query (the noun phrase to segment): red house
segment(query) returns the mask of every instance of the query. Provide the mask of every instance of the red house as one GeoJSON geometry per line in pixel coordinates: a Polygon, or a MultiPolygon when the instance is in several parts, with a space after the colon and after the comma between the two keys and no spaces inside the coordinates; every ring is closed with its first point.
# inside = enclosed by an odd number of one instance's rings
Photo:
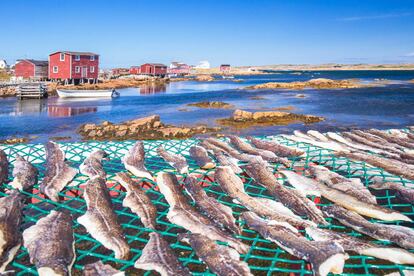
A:
{"type": "Polygon", "coordinates": [[[89,52],[58,51],[49,55],[49,78],[52,80],[63,81],[66,83],[72,83],[76,84],[86,82],[84,81],[91,82],[89,81],[96,82],[98,78],[99,68],[99,55],[89,52]]]}
{"type": "Polygon", "coordinates": [[[140,66],[140,74],[155,76],[159,76],[164,77],[167,73],[167,66],[163,64],[157,63],[147,63],[140,66]]]}
{"type": "Polygon", "coordinates": [[[130,74],[129,69],[127,68],[113,68],[111,71],[112,75],[115,76],[127,75],[130,74]]]}
{"type": "Polygon", "coordinates": [[[140,68],[142,67],[138,66],[131,66],[129,70],[129,73],[132,74],[140,74],[140,68]]]}
{"type": "Polygon", "coordinates": [[[48,61],[42,61],[29,59],[25,59],[23,60],[19,60],[15,65],[15,76],[21,78],[25,79],[38,80],[46,80],[48,77],[48,61]]]}
{"type": "Polygon", "coordinates": [[[232,69],[231,68],[230,64],[224,64],[220,65],[220,71],[223,72],[228,72],[232,69]]]}

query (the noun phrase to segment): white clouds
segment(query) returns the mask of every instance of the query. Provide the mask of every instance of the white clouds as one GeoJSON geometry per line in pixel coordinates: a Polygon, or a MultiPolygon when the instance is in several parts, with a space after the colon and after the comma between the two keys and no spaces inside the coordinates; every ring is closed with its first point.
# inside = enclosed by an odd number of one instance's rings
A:
{"type": "Polygon", "coordinates": [[[370,20],[385,19],[394,18],[405,17],[413,15],[414,13],[410,12],[404,12],[402,13],[395,13],[379,14],[375,15],[359,16],[347,17],[337,19],[340,21],[353,21],[370,20]]]}

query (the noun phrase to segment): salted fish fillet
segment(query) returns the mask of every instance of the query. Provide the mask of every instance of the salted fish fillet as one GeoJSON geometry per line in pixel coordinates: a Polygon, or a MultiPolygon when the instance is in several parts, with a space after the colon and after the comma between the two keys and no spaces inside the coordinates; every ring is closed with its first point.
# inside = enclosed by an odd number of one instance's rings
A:
{"type": "Polygon", "coordinates": [[[353,141],[351,141],[340,135],[336,133],[332,132],[327,132],[327,134],[326,134],[328,138],[342,145],[346,146],[347,149],[351,150],[370,151],[376,153],[380,153],[383,152],[378,149],[367,146],[363,144],[357,143],[353,141]]]}
{"type": "Polygon", "coordinates": [[[106,178],[106,173],[103,167],[102,161],[108,159],[108,154],[103,150],[99,149],[89,154],[89,155],[83,162],[80,166],[80,172],[85,175],[86,175],[91,178],[95,177],[99,177],[106,178]]]}
{"type": "Polygon", "coordinates": [[[164,240],[160,234],[155,232],[151,232],[149,240],[145,246],[139,259],[135,263],[135,268],[146,270],[154,270],[161,274],[161,276],[191,275],[192,275],[188,269],[182,265],[173,251],[170,247],[167,241],[164,240]]]}
{"type": "Polygon", "coordinates": [[[377,204],[376,197],[370,193],[369,189],[361,182],[359,178],[347,178],[322,166],[316,165],[311,165],[308,169],[317,181],[321,182],[328,186],[342,191],[362,201],[368,202],[373,204],[377,204]]]}
{"type": "Polygon", "coordinates": [[[305,228],[307,234],[312,237],[313,240],[320,241],[334,241],[340,245],[346,251],[350,251],[358,253],[358,254],[370,256],[389,261],[394,263],[401,264],[414,264],[414,254],[406,250],[400,248],[381,245],[370,242],[365,241],[359,238],[353,237],[343,233],[341,233],[326,229],[321,229],[313,227],[305,228]]]}
{"type": "Polygon", "coordinates": [[[89,180],[85,185],[84,196],[87,206],[87,210],[85,214],[81,216],[77,219],[78,223],[84,226],[93,238],[100,242],[104,247],[115,252],[115,258],[120,259],[128,259],[130,251],[130,247],[126,241],[121,227],[115,214],[113,208],[109,193],[107,189],[105,179],[98,177],[96,177],[89,180]]]}
{"type": "Polygon", "coordinates": [[[355,130],[350,133],[355,134],[370,141],[375,143],[380,144],[381,147],[385,147],[389,149],[391,151],[396,153],[400,153],[408,150],[407,148],[396,143],[390,142],[388,140],[378,136],[365,131],[357,130],[355,130]]]}
{"type": "Polygon", "coordinates": [[[20,231],[19,231],[22,220],[22,210],[24,206],[23,199],[24,201],[24,196],[15,190],[13,191],[7,196],[0,198],[0,274],[4,272],[7,266],[14,258],[21,245],[22,241],[22,235],[20,231]]]}
{"type": "Polygon", "coordinates": [[[187,174],[188,172],[188,164],[184,156],[177,154],[167,152],[162,146],[161,146],[157,148],[157,152],[168,164],[174,168],[181,174],[187,174]]]}
{"type": "Polygon", "coordinates": [[[238,160],[230,156],[226,156],[224,153],[220,152],[214,154],[214,155],[218,161],[221,166],[230,166],[233,171],[237,174],[240,174],[244,171],[239,167],[238,162],[238,160]]]}
{"type": "Polygon", "coordinates": [[[275,142],[276,141],[269,141],[253,138],[255,137],[246,137],[255,147],[261,149],[268,150],[274,153],[278,156],[283,157],[299,157],[304,155],[305,154],[303,151],[286,146],[280,144],[275,142]]]}
{"type": "Polygon", "coordinates": [[[217,275],[222,276],[252,276],[252,275],[248,266],[246,262],[241,261],[239,253],[235,250],[229,247],[222,245],[217,244],[216,242],[202,235],[198,234],[179,234],[178,238],[180,241],[188,243],[194,250],[199,258],[204,262],[205,262],[210,270],[217,275]]]}
{"type": "Polygon", "coordinates": [[[407,164],[400,162],[396,160],[391,160],[373,155],[364,153],[352,152],[354,153],[338,152],[336,155],[359,161],[365,162],[373,166],[381,168],[390,173],[396,175],[401,176],[410,180],[414,180],[414,169],[410,168],[407,164]]]}
{"type": "Polygon", "coordinates": [[[310,225],[315,225],[313,222],[305,220],[296,215],[288,208],[281,203],[270,199],[253,197],[247,194],[244,189],[243,183],[239,177],[232,171],[230,167],[222,166],[216,168],[215,179],[219,184],[223,191],[250,211],[252,211],[261,216],[274,220],[287,222],[295,226],[302,227],[306,227],[310,225]]]}
{"type": "Polygon", "coordinates": [[[195,160],[197,165],[202,169],[211,169],[215,168],[216,165],[214,161],[210,158],[206,149],[201,146],[192,146],[189,150],[189,151],[191,158],[195,160]]]}
{"type": "Polygon", "coordinates": [[[323,213],[316,207],[315,203],[299,192],[295,190],[287,188],[281,184],[270,170],[263,166],[259,162],[247,164],[244,168],[246,172],[255,182],[264,187],[268,190],[270,194],[276,198],[284,205],[296,213],[302,216],[306,216],[314,222],[326,225],[327,223],[323,216],[323,213]]]}
{"type": "Polygon", "coordinates": [[[7,182],[9,174],[8,169],[9,171],[9,164],[6,153],[1,149],[0,150],[0,185],[1,185],[7,182]]]}
{"type": "Polygon", "coordinates": [[[391,132],[391,133],[384,132],[376,129],[371,129],[367,131],[372,134],[382,138],[386,140],[391,143],[399,144],[399,145],[409,149],[413,149],[414,147],[414,143],[409,141],[409,139],[400,138],[402,137],[391,132]]]}
{"type": "Polygon", "coordinates": [[[335,188],[331,188],[324,184],[291,171],[281,171],[288,179],[289,183],[297,189],[301,189],[304,193],[318,189],[323,197],[345,208],[356,212],[362,215],[386,221],[396,221],[400,220],[405,221],[411,221],[410,218],[394,210],[370,203],[364,201],[335,188]],[[309,188],[305,187],[309,185],[309,188]]]}
{"type": "Polygon", "coordinates": [[[190,196],[199,208],[205,215],[216,223],[221,226],[221,228],[229,231],[234,234],[241,234],[241,230],[236,224],[235,218],[233,216],[232,209],[227,206],[222,204],[212,197],[209,197],[202,187],[198,183],[197,179],[191,175],[188,175],[185,181],[184,187],[190,196]]]}
{"type": "Polygon", "coordinates": [[[14,188],[20,190],[26,190],[32,188],[38,181],[38,170],[29,162],[19,155],[16,155],[16,161],[15,161],[13,170],[12,174],[14,178],[12,182],[9,184],[14,188]]]}
{"type": "Polygon", "coordinates": [[[315,130],[309,130],[308,132],[307,130],[307,135],[313,138],[315,138],[319,140],[320,141],[325,142],[329,142],[329,140],[326,136],[319,132],[315,130]]]}
{"type": "Polygon", "coordinates": [[[142,141],[137,141],[134,145],[125,155],[122,159],[122,161],[126,169],[131,172],[131,173],[137,177],[145,178],[150,179],[152,180],[153,178],[151,174],[147,169],[144,164],[145,158],[145,153],[144,146],[142,141]]]}
{"type": "MultiPolygon", "coordinates": [[[[221,152],[225,153],[234,158],[240,161],[249,162],[256,159],[263,160],[261,156],[244,153],[241,153],[237,150],[226,143],[214,138],[208,138],[204,141],[204,145],[208,147],[207,148],[216,152],[221,152]]],[[[269,163],[268,166],[270,166],[269,163]]]]}
{"type": "Polygon", "coordinates": [[[96,261],[98,262],[88,264],[84,266],[83,272],[82,275],[85,276],[124,276],[125,272],[114,269],[111,265],[107,264],[105,264],[101,261],[96,261]]]}
{"type": "Polygon", "coordinates": [[[414,189],[403,186],[401,183],[389,182],[376,181],[372,184],[368,186],[371,188],[381,190],[386,189],[391,191],[394,192],[396,197],[401,200],[408,203],[413,204],[414,204],[414,189]]]}
{"type": "Polygon", "coordinates": [[[40,184],[40,191],[47,196],[53,201],[59,201],[59,197],[58,193],[64,189],[73,179],[77,175],[77,170],[69,166],[65,162],[65,155],[63,151],[57,143],[50,141],[45,145],[46,159],[46,169],[45,176],[40,184]]]}
{"type": "Polygon", "coordinates": [[[409,249],[414,249],[414,230],[407,227],[396,225],[392,225],[377,223],[373,223],[367,220],[360,215],[354,212],[345,209],[341,207],[336,205],[330,206],[324,206],[322,209],[324,213],[328,216],[333,218],[337,220],[344,225],[350,227],[356,231],[371,237],[378,240],[385,240],[390,241],[404,248],[409,249]]]}
{"type": "Polygon", "coordinates": [[[147,228],[156,229],[156,224],[157,210],[143,189],[140,188],[138,183],[131,179],[126,173],[121,172],[116,174],[115,179],[117,181],[126,189],[127,194],[123,201],[123,206],[132,209],[130,210],[139,216],[143,224],[147,228]]]}
{"type": "Polygon", "coordinates": [[[300,137],[292,135],[286,135],[282,134],[281,136],[286,138],[287,139],[297,142],[300,142],[310,144],[314,146],[320,147],[326,149],[336,151],[349,152],[349,150],[345,147],[337,143],[332,141],[328,142],[322,142],[314,140],[307,138],[300,137]]]}
{"type": "Polygon", "coordinates": [[[179,187],[177,179],[175,175],[163,172],[160,172],[157,177],[157,184],[161,192],[170,206],[167,216],[169,221],[186,229],[193,233],[205,235],[211,239],[226,242],[240,253],[245,253],[248,251],[249,247],[229,234],[225,231],[220,229],[211,219],[199,212],[192,206],[188,202],[186,198],[179,187]]]}
{"type": "Polygon", "coordinates": [[[256,148],[245,142],[237,136],[231,135],[232,136],[228,136],[232,145],[240,151],[241,151],[248,154],[255,155],[262,157],[263,159],[267,161],[280,163],[284,166],[286,167],[290,167],[291,163],[288,159],[279,157],[274,153],[272,151],[256,148]]]}
{"type": "Polygon", "coordinates": [[[290,254],[311,263],[314,275],[319,276],[324,276],[329,273],[338,274],[342,273],[345,262],[349,257],[344,251],[342,247],[335,242],[329,241],[310,241],[291,229],[288,224],[274,221],[268,221],[261,218],[252,212],[244,212],[241,216],[245,221],[249,228],[250,228],[257,232],[266,239],[275,243],[290,254]]]}
{"type": "Polygon", "coordinates": [[[401,153],[401,151],[388,146],[385,146],[376,142],[369,140],[354,133],[347,132],[343,132],[342,135],[343,136],[353,141],[355,141],[359,143],[364,144],[373,148],[376,148],[381,150],[382,152],[379,153],[387,155],[387,157],[398,156],[397,154],[401,153]]]}
{"type": "Polygon", "coordinates": [[[31,226],[23,232],[24,245],[27,249],[30,257],[30,262],[36,266],[38,274],[41,276],[57,275],[62,276],[71,275],[71,270],[75,260],[74,234],[72,227],[73,224],[71,215],[65,212],[56,211],[52,210],[49,215],[38,220],[35,225],[31,226]]]}

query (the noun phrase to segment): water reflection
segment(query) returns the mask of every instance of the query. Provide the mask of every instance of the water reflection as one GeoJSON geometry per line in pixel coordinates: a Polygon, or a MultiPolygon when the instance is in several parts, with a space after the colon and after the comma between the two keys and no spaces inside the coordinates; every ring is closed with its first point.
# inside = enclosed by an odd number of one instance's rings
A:
{"type": "Polygon", "coordinates": [[[140,87],[139,92],[142,95],[147,95],[159,93],[165,93],[167,89],[167,88],[166,84],[162,83],[154,83],[150,84],[146,84],[140,87]]]}
{"type": "Polygon", "coordinates": [[[26,99],[24,100],[19,100],[16,102],[14,115],[25,115],[31,113],[40,113],[44,112],[47,106],[47,101],[43,99],[26,99]]]}
{"type": "Polygon", "coordinates": [[[90,113],[97,112],[98,108],[96,107],[78,107],[58,106],[48,106],[47,109],[47,113],[49,117],[69,117],[87,113],[90,113]]]}

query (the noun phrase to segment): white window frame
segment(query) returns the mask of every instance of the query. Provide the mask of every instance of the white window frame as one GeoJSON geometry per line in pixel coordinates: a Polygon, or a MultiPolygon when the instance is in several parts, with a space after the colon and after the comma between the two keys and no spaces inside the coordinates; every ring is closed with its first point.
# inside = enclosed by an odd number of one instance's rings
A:
{"type": "Polygon", "coordinates": [[[75,55],[75,59],[73,60],[77,61],[80,61],[80,55],[75,55]]]}
{"type": "Polygon", "coordinates": [[[75,73],[80,73],[80,66],[75,66],[75,73]]]}
{"type": "Polygon", "coordinates": [[[95,61],[95,56],[93,55],[90,56],[90,61],[95,61]]]}
{"type": "Polygon", "coordinates": [[[52,70],[54,74],[55,73],[58,73],[58,66],[53,66],[52,70]]]}
{"type": "Polygon", "coordinates": [[[90,73],[94,73],[95,71],[95,66],[90,66],[90,73]]]}
{"type": "Polygon", "coordinates": [[[60,53],[60,61],[65,61],[65,53],[60,53]]]}

